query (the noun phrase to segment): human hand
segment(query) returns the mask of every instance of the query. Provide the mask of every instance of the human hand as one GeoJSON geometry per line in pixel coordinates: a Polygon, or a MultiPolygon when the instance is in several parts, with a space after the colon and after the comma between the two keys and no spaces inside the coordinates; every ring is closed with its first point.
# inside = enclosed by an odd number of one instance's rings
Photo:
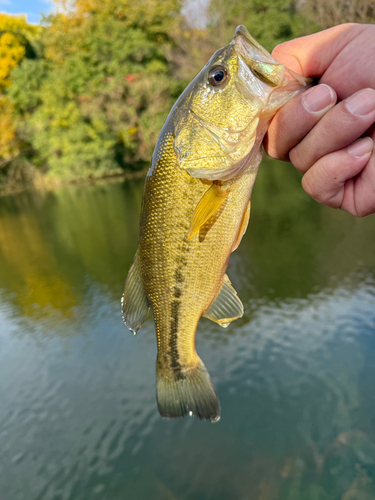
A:
{"type": "Polygon", "coordinates": [[[339,208],[356,216],[363,216],[375,213],[375,153],[372,146],[375,135],[375,25],[343,24],[316,34],[290,41],[276,47],[272,55],[289,68],[307,77],[320,77],[319,84],[294,98],[281,108],[271,122],[264,144],[269,156],[283,160],[290,160],[297,169],[303,173],[302,185],[306,192],[317,201],[334,208],[339,208]]]}

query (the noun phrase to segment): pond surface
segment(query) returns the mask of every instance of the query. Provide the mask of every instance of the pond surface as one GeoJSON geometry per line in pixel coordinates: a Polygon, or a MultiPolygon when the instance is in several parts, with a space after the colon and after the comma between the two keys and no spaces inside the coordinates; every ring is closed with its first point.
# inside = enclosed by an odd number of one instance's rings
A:
{"type": "Polygon", "coordinates": [[[213,424],[190,418],[174,421],[163,420],[158,414],[155,396],[155,370],[156,344],[151,316],[135,338],[122,324],[119,301],[126,275],[136,249],[142,182],[121,182],[74,186],[47,193],[26,193],[0,199],[0,500],[375,500],[375,216],[359,219],[318,205],[302,192],[299,175],[289,165],[264,161],[254,191],[250,225],[239,249],[231,257],[228,274],[245,306],[245,315],[225,330],[204,318],[198,323],[197,348],[211,375],[222,404],[221,422],[213,424]]]}

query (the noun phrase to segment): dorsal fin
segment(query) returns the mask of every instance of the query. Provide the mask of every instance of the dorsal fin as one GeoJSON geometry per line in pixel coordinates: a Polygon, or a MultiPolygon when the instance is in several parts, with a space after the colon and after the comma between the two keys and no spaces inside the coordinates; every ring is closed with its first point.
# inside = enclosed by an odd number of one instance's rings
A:
{"type": "Polygon", "coordinates": [[[139,269],[138,255],[136,253],[132,264],[128,273],[121,302],[123,320],[128,329],[136,334],[142,325],[146,317],[150,307],[143,285],[140,274],[139,269]]]}
{"type": "Polygon", "coordinates": [[[221,326],[225,328],[229,325],[231,321],[243,316],[244,310],[242,303],[232,285],[227,275],[225,275],[223,283],[219,292],[214,301],[203,316],[217,323],[221,326]]]}
{"type": "Polygon", "coordinates": [[[218,184],[213,184],[205,193],[202,197],[197,206],[192,216],[190,227],[187,236],[188,240],[198,231],[209,218],[217,212],[228,195],[229,191],[224,191],[218,184]]]}

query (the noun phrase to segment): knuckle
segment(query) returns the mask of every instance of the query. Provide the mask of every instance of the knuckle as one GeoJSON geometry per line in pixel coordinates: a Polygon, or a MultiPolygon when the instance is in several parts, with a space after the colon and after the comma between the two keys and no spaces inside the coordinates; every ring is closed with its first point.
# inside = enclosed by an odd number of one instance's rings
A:
{"type": "Polygon", "coordinates": [[[311,197],[317,201],[322,201],[319,199],[320,195],[318,187],[316,185],[311,178],[311,176],[305,175],[302,179],[302,186],[306,193],[311,197]]]}
{"type": "Polygon", "coordinates": [[[334,208],[339,208],[341,202],[339,194],[340,190],[339,186],[329,181],[318,168],[317,164],[314,172],[307,172],[302,179],[302,187],[308,195],[316,201],[324,205],[334,208]]]}
{"type": "Polygon", "coordinates": [[[277,122],[277,132],[275,132],[274,127],[269,131],[266,137],[265,142],[265,147],[268,154],[273,158],[286,161],[288,160],[288,145],[285,139],[285,128],[283,120],[277,122]]]}
{"type": "Polygon", "coordinates": [[[304,164],[303,157],[301,150],[301,148],[297,146],[293,148],[289,151],[289,158],[292,163],[296,169],[303,173],[307,171],[308,167],[304,164]]]}

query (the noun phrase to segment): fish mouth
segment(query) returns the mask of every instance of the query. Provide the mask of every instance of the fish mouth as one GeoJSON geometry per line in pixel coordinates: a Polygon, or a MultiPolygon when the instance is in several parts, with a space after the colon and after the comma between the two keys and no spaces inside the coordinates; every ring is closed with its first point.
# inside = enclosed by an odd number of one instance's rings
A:
{"type": "Polygon", "coordinates": [[[263,52],[267,55],[270,56],[270,54],[253,38],[244,25],[240,25],[236,28],[234,38],[235,42],[238,37],[245,39],[252,47],[258,49],[258,51],[263,52]]]}
{"type": "Polygon", "coordinates": [[[277,87],[284,84],[285,66],[279,62],[251,36],[245,26],[241,25],[236,28],[233,42],[239,54],[246,64],[259,80],[271,87],[277,87]]]}
{"type": "Polygon", "coordinates": [[[255,61],[271,64],[282,65],[277,60],[272,57],[272,55],[253,38],[244,25],[241,25],[236,28],[234,37],[233,41],[237,49],[246,62],[251,64],[255,61]]]}
{"type": "Polygon", "coordinates": [[[300,86],[305,87],[311,86],[315,83],[313,79],[304,77],[287,68],[277,60],[253,38],[244,25],[241,25],[236,28],[233,42],[239,54],[250,69],[261,81],[272,87],[286,86],[291,79],[296,81],[300,86]]]}

